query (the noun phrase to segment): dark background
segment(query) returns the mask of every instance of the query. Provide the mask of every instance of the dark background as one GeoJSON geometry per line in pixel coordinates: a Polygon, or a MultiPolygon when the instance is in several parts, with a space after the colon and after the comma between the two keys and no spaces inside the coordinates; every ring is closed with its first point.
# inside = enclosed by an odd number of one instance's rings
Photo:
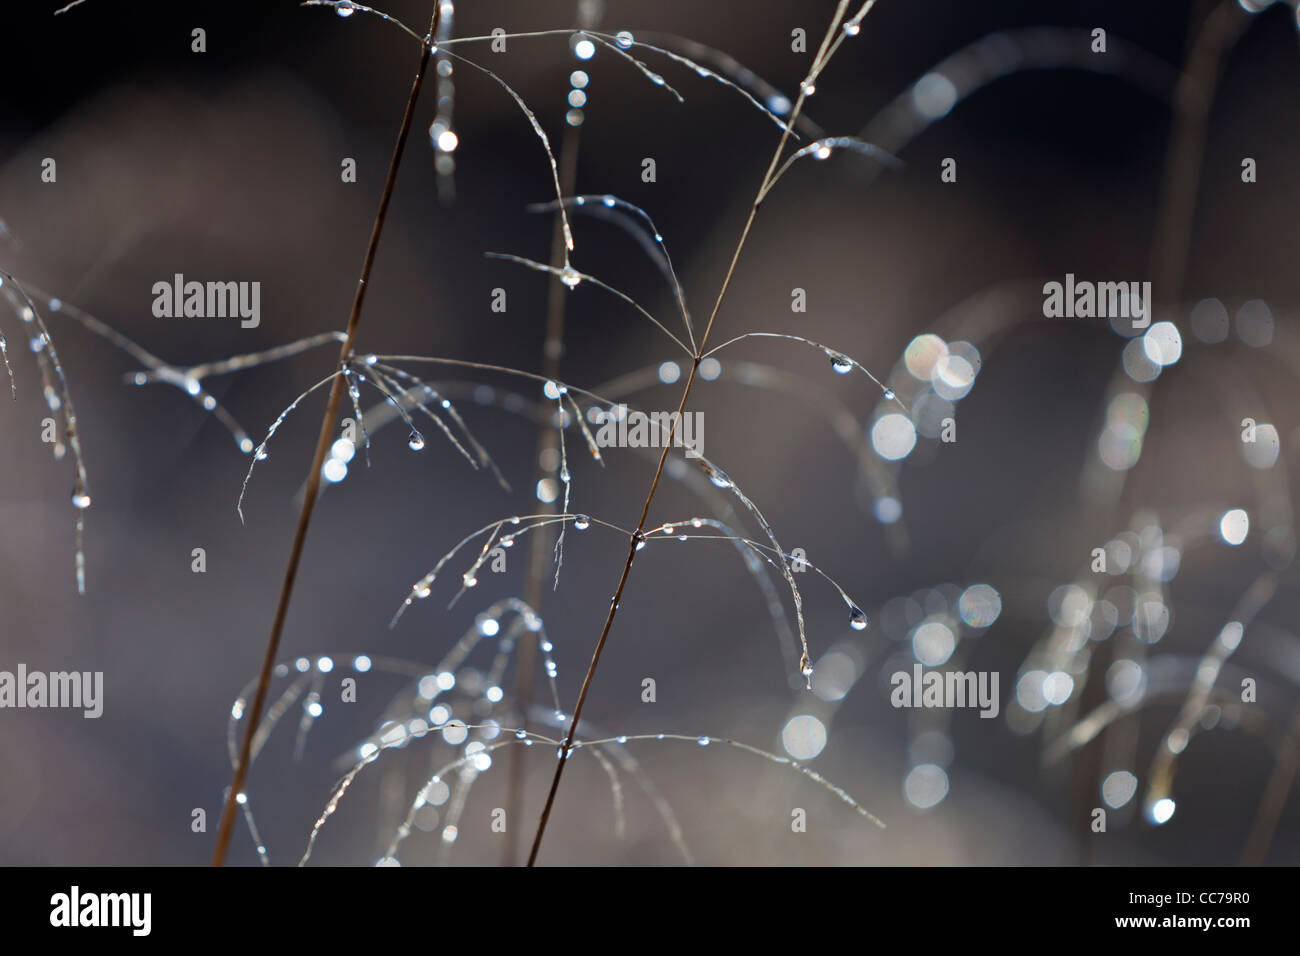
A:
{"type": "MultiPolygon", "coordinates": [[[[874,627],[854,633],[834,592],[805,584],[813,657],[840,640],[859,646],[870,671],[840,706],[817,767],[890,824],[878,832],[803,779],[731,750],[645,744],[636,754],[676,808],[698,860],[709,863],[1236,863],[1295,705],[1300,656],[1293,570],[1260,620],[1272,640],[1244,643],[1233,664],[1260,678],[1264,734],[1219,730],[1197,736],[1179,765],[1177,816],[1163,828],[1114,814],[1109,834],[1091,836],[1072,810],[1072,793],[1096,785],[1087,766],[1040,766],[1044,738],[958,712],[948,800],[923,813],[903,799],[910,716],[890,708],[880,671],[893,649],[879,610],[898,595],[986,581],[1002,592],[1003,617],[971,650],[967,666],[1001,672],[1004,716],[1021,659],[1049,625],[1046,600],[1142,507],[1173,516],[1250,504],[1256,477],[1233,449],[1244,395],[1282,434],[1281,484],[1296,436],[1295,355],[1285,350],[1299,281],[1293,232],[1300,139],[1293,102],[1300,66],[1293,12],[1281,4],[1256,18],[1228,58],[1210,122],[1185,288],[1158,293],[1183,331],[1185,357],[1155,384],[1146,452],[1111,509],[1086,504],[1080,486],[1124,340],[1100,323],[1043,320],[1036,295],[1007,300],[952,448],[924,440],[898,473],[909,547],[892,542],[857,494],[855,464],[812,407],[826,388],[866,419],[880,396],[861,376],[835,377],[815,352],[767,343],[734,352],[807,377],[807,402],[718,382],[700,386],[692,405],[707,416],[707,450],[763,509],[786,547],[800,546],[864,604],[874,627]],[[1189,305],[1204,297],[1268,300],[1278,321],[1277,358],[1237,343],[1198,350],[1186,328],[1189,305]],[[809,833],[790,834],[790,806],[809,809],[809,833]],[[1260,182],[1240,183],[1240,157],[1257,158],[1260,182]]],[[[103,319],[171,362],[196,363],[343,327],[417,53],[412,39],[379,20],[280,3],[90,3],[56,19],[48,2],[9,5],[0,110],[0,266],[103,319]],[[175,273],[262,281],[262,325],[152,317],[152,284],[175,273]],[[358,159],[359,183],[338,181],[343,156],[358,159]],[[58,183],[39,182],[44,156],[58,159],[58,183]],[[190,53],[192,27],[206,28],[208,53],[190,53]]],[[[190,833],[190,809],[206,807],[212,831],[229,770],[223,737],[230,704],[261,658],[324,398],[284,425],[251,486],[242,527],[233,507],[248,463],[221,428],[175,389],[124,387],[131,360],[62,317],[49,319],[76,398],[92,482],[86,598],[74,594],[69,470],[40,444],[40,381],[25,349],[11,348],[19,399],[0,411],[0,666],[105,671],[107,707],[97,722],[67,711],[0,712],[0,862],[7,864],[200,864],[213,836],[190,833]],[[208,573],[190,573],[191,548],[206,548],[208,573]]],[[[788,330],[835,345],[884,377],[912,338],[990,287],[1062,276],[1136,278],[1147,274],[1171,125],[1170,104],[1112,75],[1038,70],[1002,79],[959,105],[903,151],[904,169],[881,176],[856,155],[796,166],[761,211],[713,341],[754,329],[788,330]],[[939,183],[939,160],[959,158],[959,183],[939,183]],[[788,310],[794,286],[809,290],[807,315],[788,310]]],[[[543,153],[520,112],[499,87],[464,67],[456,73],[457,201],[439,204],[428,136],[433,90],[422,99],[370,288],[359,349],[453,356],[537,371],[544,329],[546,277],[482,257],[487,250],[548,259],[551,221],[524,208],[553,194],[543,153]],[[509,312],[489,311],[492,288],[507,289],[509,312]]],[[[520,572],[485,583],[446,613],[422,604],[391,633],[385,625],[408,586],[467,531],[529,507],[535,430],[528,422],[472,407],[467,414],[517,490],[508,498],[436,439],[416,458],[397,427],[374,436],[373,463],[327,493],[317,512],[280,656],[361,651],[435,662],[487,602],[519,590],[520,572]]],[[[760,596],[730,551],[705,543],[639,558],[585,715],[611,733],[711,733],[779,751],[781,726],[809,695],[793,691],[760,596]],[[642,677],[657,679],[659,704],[640,703],[642,677]]],[[[731,92],[665,63],[682,105],[604,50],[593,59],[577,180],[580,193],[613,192],[647,208],[667,239],[695,316],[706,317],[778,131],[731,92]],[[643,156],[657,159],[658,182],[640,182],[643,156]]],[[[1173,2],[968,3],[882,0],[820,81],[807,111],[831,133],[853,134],[944,57],[995,30],[1034,25],[1106,30],[1172,65],[1183,62],[1189,25],[1206,7],[1173,2]]],[[[790,51],[790,30],[803,26],[815,47],[834,4],[608,2],[601,29],[674,32],[724,50],[790,94],[809,60],[790,51]]],[[[299,763],[274,746],[254,768],[250,788],[274,863],[294,862],[338,772],[332,758],[370,729],[375,709],[324,719],[299,763]]],[[[561,791],[543,862],[674,862],[654,812],[630,802],[627,838],[612,837],[604,777],[594,765],[572,767],[561,791]]],[[[625,541],[593,532],[570,538],[561,585],[542,605],[570,707],[617,578],[625,541]]],[[[1244,547],[1190,550],[1170,588],[1173,624],[1158,650],[1194,666],[1263,564],[1255,528],[1244,547]]],[[[596,289],[570,294],[565,380],[590,387],[673,356],[658,332],[596,289]]],[[[469,52],[519,89],[557,144],[573,58],[563,37],[510,41],[508,53],[469,52]]],[[[211,383],[255,439],[294,396],[330,371],[326,349],[211,383]]],[[[671,315],[662,283],[631,241],[607,224],[576,218],[575,265],[671,315]]],[[[628,454],[603,470],[576,464],[574,509],[629,526],[639,513],[652,465],[628,454]]],[[[360,784],[321,842],[320,862],[372,862],[390,829],[381,794],[360,784]]],[[[573,2],[460,4],[458,35],[573,26],[573,2]]],[[[499,856],[485,814],[500,803],[503,774],[491,772],[474,792],[455,861],[493,863],[499,856]]],[[[1161,703],[1136,719],[1139,780],[1177,708],[1161,703]]],[[[1300,808],[1290,800],[1268,861],[1295,864],[1300,808]]],[[[688,516],[701,506],[672,484],[656,499],[651,522],[688,516]]],[[[529,833],[551,764],[534,753],[524,831],[529,833]]],[[[428,4],[395,0],[384,8],[422,31],[428,4]]],[[[675,408],[680,384],[639,395],[646,407],[675,408]]],[[[255,861],[242,831],[231,860],[255,861]]],[[[415,860],[436,837],[415,836],[415,860]]]]}

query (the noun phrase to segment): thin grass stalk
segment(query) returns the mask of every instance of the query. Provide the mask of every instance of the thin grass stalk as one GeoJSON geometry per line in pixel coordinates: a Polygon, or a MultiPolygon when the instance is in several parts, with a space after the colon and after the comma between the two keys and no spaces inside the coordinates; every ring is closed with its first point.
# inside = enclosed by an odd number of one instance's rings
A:
{"type": "MultiPolygon", "coordinates": [[[[582,684],[575,708],[569,719],[569,728],[559,752],[554,774],[529,855],[528,866],[535,866],[537,858],[589,690],[621,601],[640,542],[644,535],[644,527],[671,449],[677,425],[685,411],[714,323],[731,284],[741,254],[769,184],[777,169],[808,94],[808,81],[801,85],[799,94],[751,207],[695,354],[676,414],[673,419],[635,530],[631,536],[628,553],[598,641],[582,684]]],[[[824,67],[824,59],[844,16],[850,0],[840,0],[808,76],[813,77],[824,67]]]]}
{"type": "MultiPolygon", "coordinates": [[[[338,375],[332,384],[306,486],[302,505],[258,681],[240,754],[224,804],[212,861],[213,866],[224,865],[235,819],[238,796],[243,792],[254,741],[267,695],[307,534],[320,488],[322,470],[332,439],[343,396],[345,375],[338,375]]],[[[422,41],[419,64],[411,87],[367,247],[338,362],[339,368],[346,368],[351,357],[367,288],[395,185],[397,174],[412,125],[415,110],[431,53],[431,40],[427,37],[422,41]]],[[[441,6],[436,2],[428,37],[436,32],[441,6]]]]}

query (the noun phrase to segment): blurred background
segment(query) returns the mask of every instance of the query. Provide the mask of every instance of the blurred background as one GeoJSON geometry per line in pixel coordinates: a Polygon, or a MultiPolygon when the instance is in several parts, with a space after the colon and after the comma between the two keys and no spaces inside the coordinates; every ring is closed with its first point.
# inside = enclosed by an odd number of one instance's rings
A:
{"type": "MultiPolygon", "coordinates": [[[[1297,864],[1300,805],[1290,793],[1300,738],[1293,513],[1300,338],[1295,327],[1299,53],[1294,9],[1181,2],[881,0],[821,77],[805,111],[827,135],[864,135],[899,153],[897,171],[850,152],[795,164],[763,206],[714,329],[715,344],[752,330],[796,333],[851,355],[897,392],[908,413],[862,375],[837,375],[818,349],[756,339],[728,347],[690,405],[705,415],[705,451],[762,510],[784,548],[800,548],[855,599],[871,623],[856,631],[836,591],[810,572],[799,577],[815,674],[810,691],[738,551],[724,542],[655,542],[638,557],[584,714],[583,737],[661,733],[729,738],[805,762],[887,822],[878,830],[809,778],[733,747],[650,740],[614,755],[626,825],[619,833],[609,768],[581,753],[565,774],[541,863],[674,864],[683,858],[642,778],[670,804],[695,862],[714,864],[1297,864]],[[1041,285],[1069,274],[1095,281],[1154,280],[1157,332],[1142,336],[1101,319],[1044,319],[1041,285]],[[889,676],[915,662],[1000,674],[1000,715],[892,708],[889,676]],[[1198,161],[1197,90],[1175,92],[1199,26],[1213,18],[1227,38],[1198,161]],[[1233,619],[1247,625],[1237,648],[1219,635],[1233,619]],[[1261,425],[1259,445],[1242,442],[1243,418],[1261,425]],[[1107,30],[1107,54],[1090,52],[1095,27],[1107,30]],[[957,182],[940,181],[943,159],[956,158],[957,182]],[[1258,182],[1242,183],[1244,157],[1257,161],[1258,182]],[[792,809],[807,811],[807,832],[791,832],[792,809]],[[1258,683],[1255,703],[1240,702],[1242,679],[1258,683]],[[1192,120],[1175,140],[1177,102],[1192,120]]],[[[45,0],[9,10],[0,121],[0,269],[91,314],[177,367],[257,351],[344,326],[419,48],[391,23],[288,3],[87,3],[60,17],[45,0]],[[154,317],[152,285],[174,275],[261,283],[261,323],[154,317]],[[343,159],[356,159],[357,182],[341,182],[343,159]]],[[[206,864],[230,768],[226,737],[232,704],[260,665],[325,399],[320,391],[284,423],[249,486],[242,525],[234,508],[249,461],[220,423],[176,387],[125,385],[139,364],[62,313],[45,314],[77,406],[93,503],[86,513],[86,596],[75,593],[71,461],[53,461],[39,434],[47,412],[21,321],[4,311],[18,398],[0,408],[0,669],[104,671],[105,713],[0,711],[0,862],[7,864],[206,864]]],[[[391,630],[386,626],[412,584],[465,535],[504,516],[537,512],[539,384],[518,377],[411,368],[443,386],[515,490],[509,495],[432,431],[416,453],[401,422],[378,430],[318,505],[280,657],[305,660],[308,679],[253,766],[247,791],[270,862],[296,863],[335,783],[369,740],[418,713],[418,685],[489,607],[526,589],[523,553],[446,609],[471,553],[391,630]],[[300,747],[294,737],[311,705],[323,708],[300,747]],[[340,702],[340,677],[357,677],[357,702],[340,702]]],[[[550,261],[553,217],[527,208],[555,197],[546,155],[518,106],[492,79],[462,65],[454,69],[454,196],[428,137],[440,92],[432,76],[419,104],[360,327],[359,351],[459,358],[541,373],[550,279],[484,252],[550,261]]],[[[780,130],[736,93],[650,51],[632,49],[685,97],[681,104],[607,47],[582,61],[569,36],[455,47],[519,90],[558,150],[568,142],[579,194],[614,194],[647,210],[665,239],[697,324],[706,319],[780,130]],[[588,74],[580,127],[567,120],[576,69],[588,74]]],[[[815,51],[836,4],[657,2],[458,3],[456,36],[592,26],[716,47],[793,99],[812,55],[790,49],[795,28],[815,51]]],[[[509,804],[510,745],[426,795],[401,862],[496,864],[530,838],[554,764],[551,746],[526,751],[522,808],[495,834],[490,813],[509,804]]],[[[640,372],[632,406],[675,409],[682,352],[627,305],[586,283],[566,294],[562,380],[594,391],[640,372]]],[[[427,776],[464,751],[437,734],[412,736],[364,771],[318,839],[314,863],[378,861],[427,776]]],[[[558,589],[540,588],[562,708],[572,708],[627,550],[626,537],[595,528],[568,532],[558,589]]],[[[575,213],[573,266],[629,294],[677,332],[672,291],[637,241],[615,223],[575,213]]],[[[334,345],[203,382],[257,442],[295,396],[330,372],[334,345]]],[[[614,448],[599,468],[568,428],[573,511],[633,527],[655,458],[614,448]]],[[[509,722],[516,675],[493,675],[486,644],[466,663],[449,712],[509,722]],[[496,679],[509,694],[494,710],[475,695],[496,679]]],[[[688,466],[661,487],[649,523],[713,515],[723,500],[688,466]]],[[[431,11],[424,0],[393,0],[382,8],[423,34],[431,11]]],[[[257,864],[256,842],[240,824],[230,862],[257,864]]],[[[540,657],[534,699],[551,709],[540,657]]]]}

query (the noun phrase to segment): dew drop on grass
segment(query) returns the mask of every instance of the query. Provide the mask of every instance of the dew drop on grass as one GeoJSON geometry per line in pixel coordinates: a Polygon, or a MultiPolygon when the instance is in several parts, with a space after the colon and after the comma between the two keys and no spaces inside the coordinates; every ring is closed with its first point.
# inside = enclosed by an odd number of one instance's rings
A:
{"type": "Polygon", "coordinates": [[[724,489],[732,487],[733,483],[728,475],[720,469],[715,468],[710,470],[709,475],[710,480],[716,487],[724,489]]]}
{"type": "Polygon", "coordinates": [[[91,503],[91,498],[85,491],[83,487],[79,484],[72,492],[71,499],[73,506],[79,509],[85,509],[89,507],[91,503]]]}
{"type": "Polygon", "coordinates": [[[708,737],[702,736],[698,738],[697,742],[699,746],[704,747],[709,745],[710,741],[708,737]]]}
{"type": "Polygon", "coordinates": [[[853,366],[852,361],[840,353],[827,351],[828,356],[830,360],[832,369],[836,374],[847,374],[852,370],[853,366]]]}
{"type": "Polygon", "coordinates": [[[412,430],[409,436],[408,441],[409,448],[414,451],[421,451],[425,446],[425,438],[417,431],[412,430]]]}
{"type": "Polygon", "coordinates": [[[336,6],[335,11],[339,17],[345,18],[352,16],[355,11],[355,7],[351,0],[339,0],[336,6]]]}
{"type": "Polygon", "coordinates": [[[868,620],[866,615],[860,608],[853,606],[850,610],[850,618],[849,623],[851,628],[855,630],[864,630],[868,625],[868,620]]]}
{"type": "Polygon", "coordinates": [[[582,275],[570,265],[566,265],[559,275],[562,282],[567,288],[571,290],[577,287],[582,282],[582,275]]]}
{"type": "Polygon", "coordinates": [[[896,396],[894,390],[886,387],[883,394],[885,401],[893,401],[896,396]]]}
{"type": "Polygon", "coordinates": [[[574,517],[574,527],[578,530],[586,530],[590,525],[590,518],[586,515],[581,514],[574,517]]]}

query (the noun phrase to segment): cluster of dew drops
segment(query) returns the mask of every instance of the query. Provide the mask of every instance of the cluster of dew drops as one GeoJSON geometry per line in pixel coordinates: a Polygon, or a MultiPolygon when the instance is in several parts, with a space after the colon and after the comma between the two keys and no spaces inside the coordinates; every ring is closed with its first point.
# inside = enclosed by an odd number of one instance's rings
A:
{"type": "MultiPolygon", "coordinates": [[[[847,374],[852,371],[855,363],[844,354],[827,350],[833,371],[839,374],[847,374]]],[[[582,276],[570,265],[566,264],[560,275],[561,280],[567,288],[574,289],[582,282],[582,276]]],[[[854,605],[850,612],[850,627],[856,630],[864,630],[868,625],[867,615],[854,605]]],[[[336,15],[344,18],[352,16],[356,11],[355,5],[349,0],[340,0],[335,6],[336,15]]],[[[415,452],[425,448],[425,438],[418,431],[412,430],[408,439],[408,447],[415,452]]],[[[548,381],[544,390],[549,398],[557,399],[567,391],[564,386],[548,381]]],[[[80,508],[89,506],[89,497],[78,490],[73,493],[73,504],[80,508]]],[[[587,515],[577,515],[572,523],[577,530],[586,530],[591,523],[587,515]]],[[[810,680],[814,669],[806,656],[801,666],[801,674],[810,680]]],[[[845,26],[845,33],[853,37],[858,31],[858,24],[849,24],[845,26]]],[[[620,46],[629,46],[630,36],[619,35],[620,46]]],[[[892,389],[885,389],[884,400],[891,400],[895,397],[892,389]]],[[[472,578],[464,582],[470,587],[478,582],[472,578]]],[[[707,738],[701,738],[700,745],[707,745],[707,738]]]]}

